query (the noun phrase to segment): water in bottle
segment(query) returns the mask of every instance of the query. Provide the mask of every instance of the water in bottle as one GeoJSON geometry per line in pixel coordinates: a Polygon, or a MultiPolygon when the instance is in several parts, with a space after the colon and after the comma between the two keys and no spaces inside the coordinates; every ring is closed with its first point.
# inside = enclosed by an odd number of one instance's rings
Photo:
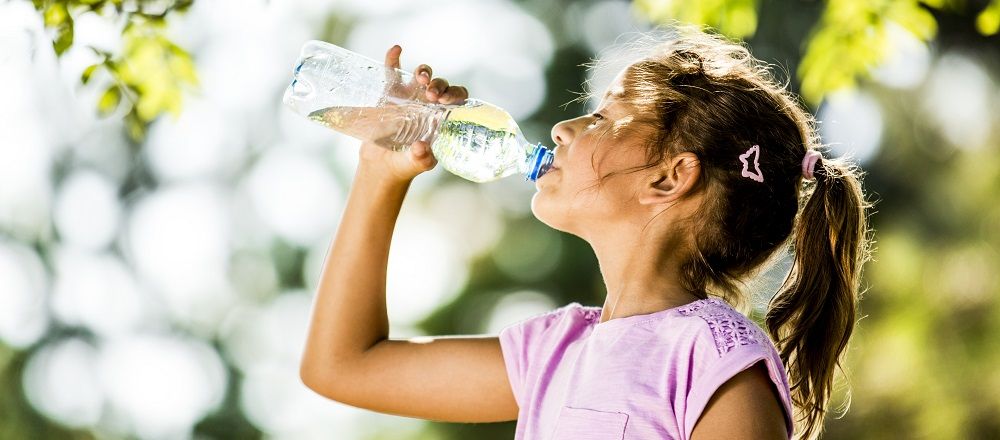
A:
{"type": "Polygon", "coordinates": [[[460,105],[447,105],[417,101],[427,88],[413,80],[412,74],[399,69],[390,69],[375,61],[325,42],[311,41],[304,46],[291,83],[286,90],[283,101],[297,112],[323,125],[353,137],[395,150],[403,150],[418,139],[429,142],[434,155],[446,170],[474,182],[487,182],[518,173],[533,181],[552,168],[553,152],[539,144],[533,145],[526,140],[514,120],[506,111],[485,101],[470,98],[460,105]]]}

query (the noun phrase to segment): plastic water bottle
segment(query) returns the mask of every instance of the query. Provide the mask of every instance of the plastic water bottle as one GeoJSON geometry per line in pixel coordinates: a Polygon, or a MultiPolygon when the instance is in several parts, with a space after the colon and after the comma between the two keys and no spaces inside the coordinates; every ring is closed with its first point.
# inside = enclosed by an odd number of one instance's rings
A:
{"type": "Polygon", "coordinates": [[[367,57],[329,43],[313,40],[304,45],[294,68],[293,79],[285,91],[282,101],[296,112],[336,131],[397,151],[404,150],[417,140],[429,141],[434,156],[444,168],[454,174],[474,182],[492,181],[517,173],[524,175],[526,180],[534,181],[550,169],[554,158],[553,152],[540,143],[533,145],[526,140],[515,122],[506,111],[488,102],[469,98],[460,106],[421,102],[416,99],[425,93],[427,87],[413,80],[413,74],[399,69],[392,69],[367,57]]]}

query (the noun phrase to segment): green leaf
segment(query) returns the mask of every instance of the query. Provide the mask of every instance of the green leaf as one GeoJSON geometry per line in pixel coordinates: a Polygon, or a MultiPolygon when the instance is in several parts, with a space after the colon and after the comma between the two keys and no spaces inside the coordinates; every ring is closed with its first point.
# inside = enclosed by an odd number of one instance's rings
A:
{"type": "Polygon", "coordinates": [[[67,16],[67,17],[57,29],[57,35],[56,39],[53,43],[56,54],[60,55],[66,51],[73,44],[74,38],[74,30],[73,19],[67,16]]]}
{"type": "Polygon", "coordinates": [[[198,85],[199,81],[197,75],[195,66],[189,54],[177,45],[170,44],[170,52],[172,56],[169,59],[168,64],[170,69],[177,78],[179,80],[192,85],[198,85]]]}
{"type": "Polygon", "coordinates": [[[83,72],[81,76],[81,83],[85,85],[88,83],[92,75],[96,70],[96,69],[103,64],[99,63],[87,67],[83,72]]]}
{"type": "Polygon", "coordinates": [[[977,29],[983,36],[990,36],[996,34],[1000,29],[1000,0],[994,0],[988,7],[979,13],[976,19],[976,25],[977,29]]]}
{"type": "Polygon", "coordinates": [[[193,0],[178,0],[174,7],[174,11],[181,13],[186,12],[193,4],[193,0]]]}
{"type": "Polygon", "coordinates": [[[43,17],[45,26],[50,27],[59,27],[69,16],[65,4],[61,3],[52,3],[45,10],[43,17]]]}
{"type": "Polygon", "coordinates": [[[99,113],[102,117],[111,114],[119,105],[121,98],[121,91],[117,85],[112,85],[103,93],[98,103],[98,109],[99,113]]]}
{"type": "Polygon", "coordinates": [[[56,37],[52,44],[57,55],[60,55],[72,45],[74,36],[73,19],[69,13],[64,3],[51,3],[45,10],[43,14],[44,26],[56,29],[56,37]]]}
{"type": "Polygon", "coordinates": [[[139,117],[134,109],[125,116],[124,120],[129,135],[132,140],[138,142],[144,138],[146,129],[146,125],[139,117]]]}
{"type": "Polygon", "coordinates": [[[897,2],[890,9],[888,14],[888,19],[892,20],[899,24],[911,32],[919,39],[923,41],[929,41],[937,34],[937,22],[931,13],[927,10],[915,3],[897,2]]]}

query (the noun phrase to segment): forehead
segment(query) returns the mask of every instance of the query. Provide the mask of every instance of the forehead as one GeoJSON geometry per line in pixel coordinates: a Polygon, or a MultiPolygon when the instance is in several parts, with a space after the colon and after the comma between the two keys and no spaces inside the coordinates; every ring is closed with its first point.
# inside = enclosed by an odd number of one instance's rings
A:
{"type": "Polygon", "coordinates": [[[601,99],[601,103],[606,105],[611,103],[609,97],[612,102],[618,100],[623,96],[625,91],[622,83],[625,72],[625,68],[619,72],[611,83],[607,88],[601,99]]]}
{"type": "Polygon", "coordinates": [[[613,97],[617,98],[621,96],[624,92],[623,82],[625,74],[627,69],[621,69],[612,81],[608,87],[604,97],[613,97]]]}
{"type": "Polygon", "coordinates": [[[619,86],[611,85],[607,90],[602,97],[598,105],[598,108],[607,108],[619,106],[623,104],[620,100],[624,94],[624,89],[619,86]]]}
{"type": "Polygon", "coordinates": [[[612,85],[608,89],[603,96],[601,100],[606,100],[609,98],[617,99],[621,98],[624,94],[624,88],[620,86],[612,85]]]}

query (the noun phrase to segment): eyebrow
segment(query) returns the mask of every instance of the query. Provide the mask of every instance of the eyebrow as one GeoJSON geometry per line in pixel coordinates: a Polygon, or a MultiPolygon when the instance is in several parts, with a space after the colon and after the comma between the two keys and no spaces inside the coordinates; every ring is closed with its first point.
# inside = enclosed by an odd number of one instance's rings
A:
{"type": "MultiPolygon", "coordinates": [[[[598,104],[598,109],[600,108],[600,104],[606,102],[608,97],[611,97],[618,98],[624,95],[624,93],[612,93],[611,89],[607,90],[598,104]]],[[[604,106],[606,109],[610,107],[610,102],[609,104],[604,106]]]]}

